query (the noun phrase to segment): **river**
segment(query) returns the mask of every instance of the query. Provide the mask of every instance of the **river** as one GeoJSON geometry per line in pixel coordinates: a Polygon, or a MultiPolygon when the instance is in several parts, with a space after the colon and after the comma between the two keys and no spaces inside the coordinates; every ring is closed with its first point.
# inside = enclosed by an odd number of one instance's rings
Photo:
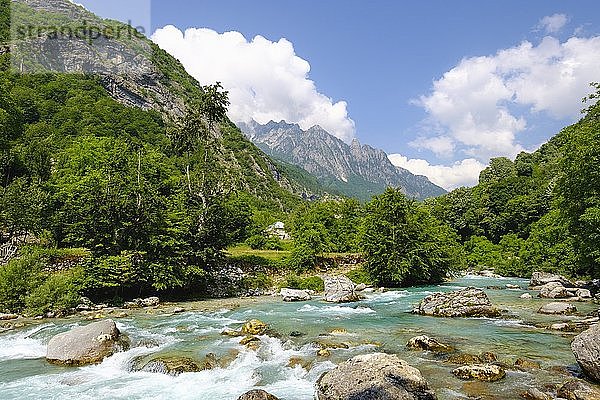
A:
{"type": "MultiPolygon", "coordinates": [[[[118,327],[131,338],[132,343],[146,343],[108,358],[98,365],[76,368],[50,366],[44,359],[46,344],[52,336],[82,323],[79,319],[48,320],[0,335],[0,399],[76,399],[80,400],[121,399],[180,399],[235,400],[241,394],[253,388],[261,388],[285,400],[312,400],[314,393],[314,384],[321,374],[354,355],[379,351],[395,353],[420,370],[441,399],[453,399],[476,396],[486,399],[515,399],[528,388],[563,382],[573,373],[579,372],[570,348],[571,337],[535,326],[571,318],[542,316],[535,312],[547,299],[521,300],[528,282],[523,280],[464,277],[442,285],[368,294],[368,298],[358,303],[339,305],[325,303],[318,299],[302,303],[284,303],[278,298],[241,299],[207,303],[211,307],[203,307],[201,303],[183,305],[197,310],[176,314],[142,311],[117,320],[118,327]],[[407,350],[405,346],[409,338],[422,334],[429,335],[466,353],[494,352],[501,361],[511,364],[519,357],[541,363],[542,369],[528,372],[508,371],[506,379],[496,383],[464,382],[450,374],[453,367],[434,354],[407,350]],[[493,304],[507,311],[501,319],[469,318],[448,319],[419,316],[410,313],[412,307],[428,294],[471,286],[484,288],[515,283],[524,289],[486,290],[493,304]],[[179,355],[201,360],[208,352],[230,361],[225,367],[175,376],[146,372],[131,372],[132,361],[138,357],[153,354],[179,355]],[[280,334],[279,338],[263,336],[257,352],[239,345],[240,338],[223,336],[220,332],[227,327],[238,329],[243,322],[254,318],[262,320],[280,334]],[[316,357],[318,339],[347,344],[350,348],[332,350],[329,358],[316,357]],[[294,331],[303,334],[297,337],[289,336],[294,331]],[[338,334],[324,336],[333,330],[338,334]]],[[[598,308],[588,303],[577,303],[582,316],[598,308]]]]}

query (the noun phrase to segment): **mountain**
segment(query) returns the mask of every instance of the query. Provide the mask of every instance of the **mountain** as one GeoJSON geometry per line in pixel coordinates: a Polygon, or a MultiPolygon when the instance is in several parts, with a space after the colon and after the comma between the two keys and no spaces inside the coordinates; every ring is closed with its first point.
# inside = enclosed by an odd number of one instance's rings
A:
{"type": "MultiPolygon", "coordinates": [[[[1,48],[2,66],[5,70],[11,66],[24,76],[68,76],[71,80],[93,81],[94,91],[96,85],[101,86],[107,95],[125,107],[138,109],[158,116],[165,128],[167,136],[169,131],[176,128],[188,111],[203,102],[204,88],[186,72],[182,64],[144,36],[126,25],[116,21],[102,19],[80,6],[68,0],[1,0],[2,16],[11,16],[2,20],[10,21],[13,28],[9,50],[5,43],[1,48]],[[83,32],[83,35],[69,35],[64,32],[83,32]],[[104,33],[94,37],[94,31],[104,33]],[[23,27],[36,29],[27,31],[23,27]]],[[[235,190],[245,191],[264,206],[279,209],[288,209],[304,197],[321,194],[325,191],[306,174],[301,173],[282,163],[273,161],[248,140],[233,123],[226,122],[212,128],[211,144],[214,148],[221,177],[235,190]]],[[[7,24],[1,21],[3,38],[7,37],[7,24]]]]}
{"type": "Polygon", "coordinates": [[[240,128],[250,140],[271,156],[301,167],[318,178],[318,180],[326,189],[364,200],[368,200],[371,196],[381,193],[388,187],[400,187],[407,195],[421,200],[446,194],[445,190],[433,184],[425,176],[417,176],[404,169],[394,166],[389,160],[384,151],[360,143],[355,139],[349,145],[329,133],[319,126],[315,126],[307,130],[303,130],[296,124],[289,124],[283,121],[277,123],[272,121],[264,125],[253,122],[247,123],[239,123],[240,128]]]}

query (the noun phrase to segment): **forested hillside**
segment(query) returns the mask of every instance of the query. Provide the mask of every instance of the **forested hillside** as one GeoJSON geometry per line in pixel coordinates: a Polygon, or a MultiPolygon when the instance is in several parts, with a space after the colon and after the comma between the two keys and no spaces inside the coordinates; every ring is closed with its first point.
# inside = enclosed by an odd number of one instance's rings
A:
{"type": "MultiPolygon", "coordinates": [[[[600,134],[598,92],[586,99],[589,107],[584,111],[586,115],[579,122],[564,129],[534,153],[520,153],[514,162],[505,158],[492,159],[488,168],[481,173],[479,184],[473,188],[462,188],[429,202],[436,216],[447,223],[459,233],[469,255],[468,263],[472,267],[495,267],[500,273],[527,276],[534,270],[558,271],[573,276],[600,277],[600,172],[600,134]]],[[[595,91],[600,87],[596,84],[592,84],[595,91]]]]}

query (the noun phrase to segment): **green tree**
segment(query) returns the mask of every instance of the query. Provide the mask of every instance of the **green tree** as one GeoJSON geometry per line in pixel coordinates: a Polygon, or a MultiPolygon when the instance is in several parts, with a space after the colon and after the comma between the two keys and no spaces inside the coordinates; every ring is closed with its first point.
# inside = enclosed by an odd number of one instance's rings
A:
{"type": "Polygon", "coordinates": [[[361,243],[366,260],[365,268],[379,284],[399,286],[440,282],[451,272],[464,266],[464,255],[458,241],[458,235],[450,228],[433,217],[426,206],[409,199],[398,189],[388,189],[384,194],[375,197],[366,207],[366,212],[361,243]]]}
{"type": "MultiPolygon", "coordinates": [[[[568,224],[568,228],[573,237],[578,255],[580,268],[579,274],[600,278],[600,167],[600,117],[600,103],[597,102],[586,109],[587,114],[581,121],[565,129],[566,147],[560,163],[561,177],[557,186],[557,190],[559,194],[559,207],[568,224]]],[[[600,85],[594,84],[598,91],[587,98],[594,100],[600,97],[600,85]]]]}

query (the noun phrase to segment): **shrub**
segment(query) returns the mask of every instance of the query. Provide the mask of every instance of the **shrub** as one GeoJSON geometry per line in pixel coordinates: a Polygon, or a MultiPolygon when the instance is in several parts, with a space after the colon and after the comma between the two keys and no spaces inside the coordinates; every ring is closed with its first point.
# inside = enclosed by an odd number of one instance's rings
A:
{"type": "Polygon", "coordinates": [[[321,277],[315,276],[305,277],[301,277],[294,275],[288,275],[283,283],[282,287],[285,287],[293,289],[309,290],[313,290],[317,292],[321,292],[324,291],[324,282],[321,277]]]}
{"type": "Polygon", "coordinates": [[[368,271],[361,267],[350,271],[345,275],[354,283],[357,284],[373,285],[375,283],[374,282],[368,271]]]}
{"type": "Polygon", "coordinates": [[[271,237],[267,238],[266,242],[263,247],[263,249],[268,250],[273,250],[278,251],[283,250],[283,245],[280,239],[276,237],[271,237]]]}
{"type": "Polygon", "coordinates": [[[24,254],[20,258],[11,260],[7,265],[0,266],[0,310],[11,312],[21,312],[25,306],[25,301],[30,292],[43,281],[43,277],[42,272],[43,264],[41,259],[33,254],[24,254]]]}
{"type": "Polygon", "coordinates": [[[83,276],[83,270],[78,268],[67,272],[50,275],[43,284],[32,290],[25,300],[28,314],[38,316],[51,311],[60,313],[64,313],[77,306],[80,299],[80,292],[83,276]]]}
{"type": "Polygon", "coordinates": [[[255,250],[265,249],[264,248],[267,242],[267,239],[262,235],[254,235],[250,237],[244,242],[252,249],[255,250]]]}
{"type": "Polygon", "coordinates": [[[263,273],[257,273],[257,274],[250,276],[245,277],[243,280],[243,284],[244,288],[249,290],[262,289],[270,289],[273,285],[273,280],[267,275],[263,273]]]}

